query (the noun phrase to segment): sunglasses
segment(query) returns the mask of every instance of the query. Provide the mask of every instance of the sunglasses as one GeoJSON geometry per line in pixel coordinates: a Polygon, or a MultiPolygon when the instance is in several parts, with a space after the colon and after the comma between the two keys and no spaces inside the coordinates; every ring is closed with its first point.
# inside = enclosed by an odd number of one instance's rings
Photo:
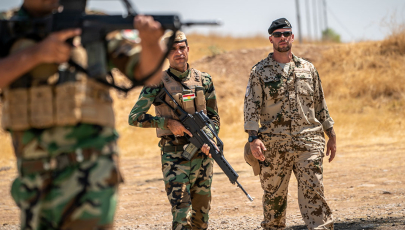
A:
{"type": "Polygon", "coordinates": [[[287,38],[288,37],[292,35],[292,32],[291,31],[288,31],[284,32],[276,32],[272,33],[272,36],[278,38],[282,36],[282,35],[287,38]]]}

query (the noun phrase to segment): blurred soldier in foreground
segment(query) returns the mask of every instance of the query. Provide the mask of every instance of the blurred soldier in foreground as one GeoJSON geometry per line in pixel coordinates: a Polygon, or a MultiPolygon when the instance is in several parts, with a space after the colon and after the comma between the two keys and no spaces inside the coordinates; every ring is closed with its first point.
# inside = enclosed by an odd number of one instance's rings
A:
{"type": "MultiPolygon", "coordinates": [[[[115,129],[111,98],[108,87],[88,77],[83,72],[77,72],[64,83],[58,75],[58,65],[71,59],[84,66],[87,62],[87,54],[83,47],[76,43],[73,47],[67,44],[65,40],[81,35],[81,30],[71,29],[50,34],[47,38],[38,43],[29,39],[16,40],[11,47],[0,46],[1,53],[0,66],[1,73],[0,84],[3,93],[2,104],[2,126],[11,133],[19,174],[12,185],[11,192],[13,198],[21,210],[21,229],[108,229],[112,228],[116,205],[118,184],[123,181],[117,163],[117,149],[116,142],[118,135],[115,129]]],[[[124,32],[118,32],[111,36],[108,42],[108,55],[110,63],[130,77],[137,76],[144,76],[155,68],[159,59],[163,58],[163,51],[159,43],[160,38],[163,33],[160,24],[150,17],[139,16],[134,19],[134,27],[138,29],[141,41],[142,53],[133,41],[125,39],[124,32]]],[[[29,19],[41,18],[50,15],[58,6],[58,0],[24,0],[22,7],[9,17],[17,16],[29,19]]],[[[161,78],[159,72],[151,81],[161,78]]]]}
{"type": "Polygon", "coordinates": [[[244,128],[249,134],[249,139],[252,155],[259,160],[261,185],[264,192],[263,198],[264,220],[261,225],[265,229],[285,229],[288,185],[292,171],[298,180],[298,200],[302,217],[309,229],[333,229],[332,211],[325,200],[323,182],[323,162],[325,143],[324,132],[329,136],[326,156],[330,154],[329,163],[334,159],[336,152],[336,137],[333,127],[334,122],[330,116],[326,104],[319,76],[313,64],[292,54],[291,48],[294,40],[291,24],[283,17],[272,22],[268,30],[270,42],[273,44],[274,52],[259,62],[252,68],[246,92],[244,106],[244,128]]]}
{"type": "MultiPolygon", "coordinates": [[[[170,68],[163,72],[162,80],[156,87],[144,87],[129,116],[129,125],[147,128],[156,128],[157,136],[161,139],[159,143],[162,153],[162,169],[167,195],[172,208],[173,220],[172,229],[207,229],[211,197],[211,185],[213,173],[213,160],[208,156],[209,148],[206,144],[201,148],[201,152],[196,153],[189,162],[181,157],[183,150],[189,143],[184,134],[192,135],[179,121],[166,104],[159,105],[153,102],[161,90],[165,87],[185,111],[191,114],[202,109],[215,124],[215,129],[218,133],[220,123],[214,86],[210,75],[190,67],[187,62],[189,49],[186,37],[183,32],[178,32],[172,49],[168,57],[170,68]],[[154,104],[157,116],[153,116],[147,113],[153,103],[154,104]]],[[[166,94],[166,101],[173,106],[171,100],[166,94]]],[[[165,35],[163,40],[166,44],[169,35],[165,35]]]]}

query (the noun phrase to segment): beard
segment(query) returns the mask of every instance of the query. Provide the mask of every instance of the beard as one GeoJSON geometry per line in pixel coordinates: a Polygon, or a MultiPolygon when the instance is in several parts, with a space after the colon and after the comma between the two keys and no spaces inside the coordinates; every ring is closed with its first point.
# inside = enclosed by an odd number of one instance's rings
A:
{"type": "Polygon", "coordinates": [[[279,47],[278,45],[274,47],[278,52],[287,52],[291,50],[292,45],[291,43],[287,43],[287,46],[283,47],[279,47]]]}

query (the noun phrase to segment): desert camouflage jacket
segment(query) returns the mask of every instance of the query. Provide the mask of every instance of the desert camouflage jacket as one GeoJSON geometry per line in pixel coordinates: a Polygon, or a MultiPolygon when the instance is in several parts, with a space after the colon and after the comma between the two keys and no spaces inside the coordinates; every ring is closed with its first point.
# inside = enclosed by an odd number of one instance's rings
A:
{"type": "MultiPolygon", "coordinates": [[[[164,86],[163,82],[159,82],[161,83],[154,87],[144,87],[136,103],[130,112],[128,121],[129,125],[146,128],[156,128],[167,129],[167,119],[161,117],[153,116],[147,113],[153,103],[156,96],[164,86]]],[[[205,97],[206,101],[207,115],[214,123],[216,127],[216,131],[219,132],[220,122],[220,118],[218,114],[218,110],[216,97],[215,90],[212,80],[211,76],[207,73],[202,72],[202,84],[204,88],[205,97]]],[[[171,72],[183,81],[186,81],[190,76],[190,69],[183,73],[180,72],[170,67],[171,72]]]]}
{"type": "Polygon", "coordinates": [[[258,131],[261,135],[266,134],[272,136],[297,137],[304,138],[315,135],[323,137],[323,131],[333,127],[334,122],[330,116],[328,110],[325,100],[320,78],[313,64],[305,60],[294,55],[289,65],[288,71],[284,71],[284,68],[272,58],[272,52],[267,57],[259,62],[252,68],[246,92],[244,104],[244,129],[258,131]]]}

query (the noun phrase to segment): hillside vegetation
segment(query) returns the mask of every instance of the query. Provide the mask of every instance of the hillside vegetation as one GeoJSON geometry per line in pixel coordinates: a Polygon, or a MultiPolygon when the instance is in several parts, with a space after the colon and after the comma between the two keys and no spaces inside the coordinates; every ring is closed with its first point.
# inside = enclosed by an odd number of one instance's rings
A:
{"type": "MultiPolygon", "coordinates": [[[[405,31],[401,30],[382,41],[345,44],[294,44],[293,51],[297,55],[313,61],[320,74],[328,105],[331,114],[336,123],[335,127],[338,137],[338,144],[348,145],[359,142],[366,143],[372,141],[396,142],[405,135],[403,130],[405,126],[403,117],[405,113],[405,49],[405,31]]],[[[243,132],[243,101],[245,90],[251,67],[272,51],[269,41],[264,37],[239,38],[223,37],[214,35],[206,36],[191,33],[188,37],[190,48],[190,62],[193,67],[212,74],[217,93],[221,120],[221,129],[220,136],[224,139],[226,149],[242,148],[248,136],[243,132]]],[[[135,155],[158,154],[157,141],[154,129],[144,129],[131,127],[127,123],[128,115],[139,94],[140,89],[136,89],[125,97],[114,92],[115,101],[114,105],[117,118],[117,128],[121,136],[119,143],[123,155],[135,155]]],[[[11,142],[7,134],[1,133],[0,143],[1,149],[2,163],[8,162],[12,155],[11,142]]]]}

